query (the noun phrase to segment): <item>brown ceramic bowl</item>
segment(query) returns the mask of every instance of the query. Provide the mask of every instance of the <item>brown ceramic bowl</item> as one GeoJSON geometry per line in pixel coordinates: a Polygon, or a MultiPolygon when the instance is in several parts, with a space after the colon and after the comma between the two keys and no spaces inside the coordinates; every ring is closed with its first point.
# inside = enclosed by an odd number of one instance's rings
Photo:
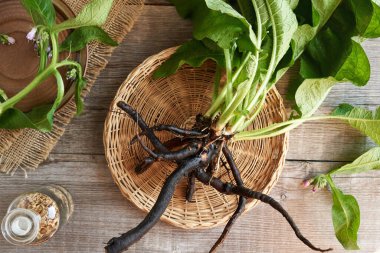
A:
{"type": "MultiPolygon", "coordinates": [[[[0,32],[16,38],[16,44],[10,46],[6,45],[0,45],[0,89],[4,90],[9,98],[15,95],[33,80],[37,73],[39,65],[39,59],[34,49],[34,45],[26,39],[26,35],[34,25],[29,15],[18,0],[0,0],[0,32]]],[[[51,103],[56,99],[56,79],[52,76],[44,82],[15,106],[19,109],[26,112],[37,106],[51,103]]],[[[57,16],[58,23],[75,16],[71,9],[61,0],[53,0],[57,16]]],[[[62,105],[66,103],[74,94],[74,85],[69,81],[65,80],[65,74],[67,70],[63,68],[59,70],[64,78],[65,82],[65,97],[62,105]]],[[[72,53],[68,59],[79,61],[85,71],[87,60],[87,48],[80,52],[72,53]]],[[[61,42],[68,36],[69,32],[64,31],[59,34],[59,42],[61,42]]],[[[69,53],[62,53],[59,59],[64,59],[68,57],[69,53]]]]}

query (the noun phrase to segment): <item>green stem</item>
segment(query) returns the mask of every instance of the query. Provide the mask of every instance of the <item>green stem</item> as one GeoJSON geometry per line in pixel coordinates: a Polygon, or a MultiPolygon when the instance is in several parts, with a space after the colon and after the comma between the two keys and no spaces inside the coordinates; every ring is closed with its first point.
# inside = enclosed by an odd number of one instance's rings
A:
{"type": "MultiPolygon", "coordinates": [[[[251,88],[251,93],[249,96],[250,103],[244,108],[250,112],[256,107],[257,101],[260,97],[262,93],[266,91],[266,87],[268,83],[275,68],[275,63],[277,55],[276,56],[277,44],[277,33],[273,16],[267,2],[266,3],[271,20],[273,29],[273,42],[272,53],[269,68],[268,66],[268,71],[261,85],[260,89],[256,93],[256,88],[257,82],[252,82],[255,86],[251,88]]],[[[262,22],[259,9],[255,0],[252,0],[252,4],[254,8],[257,21],[257,31],[258,47],[261,48],[262,38],[262,22]]],[[[247,116],[242,115],[235,121],[231,127],[235,131],[242,128],[241,126],[244,122],[247,116]]],[[[256,60],[255,68],[253,72],[256,76],[257,72],[260,54],[260,49],[258,49],[255,56],[256,60]]]]}
{"type": "Polygon", "coordinates": [[[220,82],[221,76],[221,69],[218,65],[216,68],[216,70],[214,83],[213,92],[213,97],[212,101],[215,102],[217,100],[219,93],[220,82]]]}
{"type": "Polygon", "coordinates": [[[235,83],[241,72],[246,65],[248,61],[252,54],[251,52],[248,52],[244,59],[242,63],[239,67],[234,74],[232,78],[232,83],[235,83]]]}
{"type": "MultiPolygon", "coordinates": [[[[214,85],[214,94],[213,101],[209,109],[205,114],[205,117],[212,117],[213,115],[217,115],[217,113],[215,113],[221,109],[219,108],[226,99],[227,101],[226,96],[230,88],[232,91],[232,83],[229,84],[231,85],[228,85],[228,80],[227,83],[223,88],[220,93],[215,97],[215,82],[214,85]]],[[[249,57],[248,56],[246,57],[247,61],[243,61],[242,66],[240,66],[238,70],[237,69],[238,73],[240,68],[240,72],[244,66],[248,61],[249,57]]],[[[231,75],[228,74],[228,70],[226,69],[227,75],[227,81],[229,75],[230,77],[231,75]]],[[[233,78],[233,79],[236,78],[236,73],[233,78]]],[[[226,56],[226,60],[227,62],[227,58],[226,56]]],[[[229,56],[229,51],[228,54],[229,56]]],[[[227,68],[227,63],[226,66],[227,68]]]]}
{"type": "Polygon", "coordinates": [[[226,76],[227,80],[226,87],[227,85],[226,103],[228,104],[230,103],[233,97],[233,93],[232,78],[232,70],[231,57],[229,49],[224,49],[225,60],[226,70],[226,76]]]}
{"type": "Polygon", "coordinates": [[[37,87],[44,81],[53,73],[55,69],[54,66],[50,65],[49,67],[44,70],[38,75],[35,78],[31,83],[14,96],[7,100],[5,102],[0,105],[0,115],[7,110],[15,105],[32,91],[37,87]]]}
{"type": "Polygon", "coordinates": [[[330,174],[326,174],[325,176],[326,180],[330,186],[333,191],[337,190],[336,189],[336,186],[331,177],[330,174]]]}
{"type": "Polygon", "coordinates": [[[61,67],[71,65],[81,69],[81,67],[79,63],[72,61],[66,60],[59,63],[54,64],[50,64],[47,68],[37,75],[33,81],[18,93],[0,105],[0,115],[6,111],[7,110],[13,107],[44,81],[52,74],[53,74],[55,70],[61,67]]]}
{"type": "MultiPolygon", "coordinates": [[[[238,141],[243,140],[253,140],[267,138],[277,136],[289,131],[299,126],[303,123],[307,121],[323,120],[336,119],[348,121],[351,120],[356,120],[346,116],[333,116],[327,115],[329,116],[320,116],[304,118],[297,119],[283,122],[274,124],[265,128],[260,129],[251,131],[245,131],[238,133],[234,136],[234,140],[238,141]]],[[[359,120],[365,120],[364,118],[359,120]]]]}
{"type": "Polygon", "coordinates": [[[44,44],[41,46],[40,46],[39,50],[39,54],[40,58],[38,74],[40,74],[46,67],[47,61],[47,57],[46,48],[44,44]]]}
{"type": "MultiPolygon", "coordinates": [[[[266,95],[262,96],[259,104],[258,105],[256,110],[255,111],[245,123],[239,129],[233,128],[230,130],[234,132],[238,131],[241,131],[247,128],[256,118],[259,115],[265,104],[265,103],[266,95]]],[[[235,127],[240,127],[237,125],[235,125],[235,127]]]]}
{"type": "Polygon", "coordinates": [[[64,86],[64,82],[61,75],[59,71],[55,69],[54,74],[55,77],[57,82],[57,97],[54,103],[52,109],[53,107],[54,111],[59,107],[63,99],[64,95],[64,90],[65,90],[64,86]]]}
{"type": "Polygon", "coordinates": [[[55,32],[51,32],[50,34],[52,45],[52,58],[51,63],[54,64],[58,62],[59,53],[58,46],[58,34],[55,32]]]}
{"type": "Polygon", "coordinates": [[[249,81],[245,81],[247,82],[240,84],[236,93],[234,97],[230,103],[221,115],[216,125],[216,129],[214,129],[218,132],[225,128],[226,125],[231,118],[235,115],[235,111],[241,104],[248,93],[249,91],[250,85],[249,81]]]}
{"type": "Polygon", "coordinates": [[[220,105],[224,102],[227,92],[227,86],[225,85],[220,93],[216,99],[212,104],[208,111],[205,113],[205,117],[206,117],[210,118],[215,112],[219,110],[220,105]]]}

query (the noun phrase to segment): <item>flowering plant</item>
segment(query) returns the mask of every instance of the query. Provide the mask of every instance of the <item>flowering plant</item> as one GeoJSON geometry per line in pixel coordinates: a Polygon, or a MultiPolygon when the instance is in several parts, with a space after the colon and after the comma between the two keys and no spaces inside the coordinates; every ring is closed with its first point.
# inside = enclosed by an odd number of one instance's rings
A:
{"type": "MultiPolygon", "coordinates": [[[[83,73],[82,66],[77,62],[69,59],[59,60],[59,56],[61,52],[66,51],[72,52],[79,51],[85,47],[87,43],[95,40],[108,45],[114,46],[118,45],[100,26],[104,24],[111,8],[113,1],[94,0],[85,6],[81,12],[74,18],[70,19],[58,24],[56,22],[56,15],[52,0],[21,0],[21,3],[30,15],[35,25],[26,36],[26,39],[33,42],[39,57],[39,68],[35,78],[18,93],[13,96],[8,98],[4,91],[0,89],[0,128],[7,129],[31,128],[46,132],[51,130],[53,125],[54,114],[62,103],[65,92],[65,88],[63,78],[59,70],[64,67],[69,69],[66,75],[66,79],[72,80],[75,85],[75,100],[77,108],[77,114],[80,114],[83,109],[83,102],[80,95],[86,83],[83,73]],[[43,105],[35,108],[28,112],[23,112],[14,106],[22,100],[32,91],[50,76],[55,76],[57,84],[57,92],[55,100],[52,104],[43,105]],[[67,30],[73,30],[61,45],[58,41],[58,34],[67,30]]],[[[10,45],[17,43],[14,38],[4,34],[0,34],[0,43],[10,45]]]]}

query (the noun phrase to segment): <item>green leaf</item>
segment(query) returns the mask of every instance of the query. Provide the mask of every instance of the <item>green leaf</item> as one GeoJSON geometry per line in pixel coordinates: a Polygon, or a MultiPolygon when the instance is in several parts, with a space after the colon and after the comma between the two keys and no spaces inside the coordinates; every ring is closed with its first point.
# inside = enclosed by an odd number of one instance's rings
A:
{"type": "Polygon", "coordinates": [[[255,12],[254,8],[252,4],[252,0],[238,0],[235,9],[238,9],[241,14],[245,17],[250,24],[255,24],[256,21],[255,12]]]}
{"type": "Polygon", "coordinates": [[[79,77],[79,78],[76,83],[75,95],[75,99],[77,111],[77,115],[79,115],[83,112],[84,104],[83,100],[81,96],[81,93],[84,88],[86,85],[86,81],[83,77],[79,77]]]}
{"type": "Polygon", "coordinates": [[[332,116],[345,120],[353,127],[370,137],[380,146],[380,107],[374,112],[364,109],[360,108],[356,108],[351,105],[347,104],[341,104],[337,109],[333,111],[332,116]]]}
{"type": "Polygon", "coordinates": [[[194,67],[198,67],[202,65],[207,59],[211,59],[215,61],[219,66],[224,66],[224,54],[222,50],[217,48],[212,49],[206,46],[202,41],[194,40],[190,40],[179,47],[175,53],[154,72],[154,78],[159,78],[168,76],[176,72],[180,66],[184,64],[188,64],[194,67]]]}
{"type": "Polygon", "coordinates": [[[336,188],[330,176],[327,176],[328,182],[332,190],[333,201],[332,212],[332,217],[335,234],[337,238],[344,248],[348,250],[357,250],[360,248],[357,244],[357,235],[360,224],[360,209],[358,204],[355,198],[351,195],[345,195],[340,189],[336,188]]]}
{"type": "Polygon", "coordinates": [[[337,169],[335,169],[329,174],[353,174],[366,172],[372,170],[380,170],[380,147],[375,147],[364,154],[358,158],[353,162],[337,169]]]}
{"type": "MultiPolygon", "coordinates": [[[[302,114],[302,116],[310,116],[315,112],[325,99],[333,86],[337,83],[342,82],[349,81],[359,86],[365,85],[368,81],[370,77],[370,67],[368,59],[362,47],[357,42],[351,41],[350,50],[348,54],[340,59],[345,61],[335,70],[331,70],[337,67],[334,63],[328,68],[328,64],[334,61],[329,61],[329,54],[335,54],[329,50],[319,50],[317,53],[318,47],[311,49],[313,46],[308,49],[314,51],[313,54],[320,54],[315,58],[320,58],[319,62],[330,62],[323,65],[327,68],[324,70],[315,70],[314,60],[304,56],[301,62],[301,68],[300,72],[305,80],[301,82],[295,95],[296,103],[302,114]],[[324,75],[323,72],[327,73],[326,77],[316,78],[324,75]]],[[[335,50],[339,50],[336,47],[335,50]]]]}
{"type": "Polygon", "coordinates": [[[85,26],[102,26],[105,22],[111,9],[114,0],[94,0],[83,7],[82,11],[73,19],[70,19],[58,24],[53,27],[54,30],[59,31],[70,29],[74,29],[85,26]]]}
{"type": "Polygon", "coordinates": [[[238,84],[242,83],[250,78],[255,68],[255,64],[257,60],[252,54],[248,59],[246,64],[245,65],[242,69],[242,70],[237,78],[235,83],[238,84]]]}
{"type": "Polygon", "coordinates": [[[312,115],[319,107],[325,99],[332,88],[337,82],[334,78],[328,78],[324,79],[305,79],[298,89],[297,89],[295,97],[296,103],[303,117],[308,117],[312,115]]]}
{"type": "Polygon", "coordinates": [[[60,48],[61,51],[70,51],[74,52],[83,49],[89,42],[94,41],[98,41],[104,44],[112,46],[116,46],[119,44],[113,40],[103,29],[97,26],[85,26],[76,29],[69,35],[61,45],[60,48]]]}
{"type": "Polygon", "coordinates": [[[16,108],[11,108],[4,112],[0,117],[0,129],[19,129],[28,128],[35,129],[39,130],[43,132],[47,132],[51,130],[52,126],[47,119],[49,113],[52,107],[51,105],[47,105],[43,106],[37,107],[28,113],[24,113],[16,108]]]}
{"type": "MultiPolygon", "coordinates": [[[[328,1],[312,1],[312,15],[306,15],[305,9],[307,5],[303,4],[298,6],[295,13],[300,12],[306,23],[303,31],[298,34],[302,42],[298,42],[294,39],[294,45],[304,45],[302,33],[307,34],[307,37],[311,37],[311,33],[317,33],[314,39],[308,43],[305,52],[302,56],[301,65],[301,75],[305,78],[321,78],[334,77],[339,81],[349,81],[359,86],[367,85],[370,75],[370,65],[366,54],[360,44],[352,40],[358,36],[364,37],[379,36],[373,29],[379,29],[373,25],[380,21],[377,14],[378,6],[369,0],[328,1]],[[323,13],[324,8],[327,8],[325,13],[323,13]],[[326,24],[322,27],[321,28],[321,24],[326,24]],[[300,6],[304,8],[299,10],[300,6]]],[[[298,55],[302,52],[296,48],[293,53],[298,55]]]]}
{"type": "Polygon", "coordinates": [[[183,17],[192,19],[193,23],[193,35],[195,39],[200,40],[207,38],[212,40],[218,44],[221,48],[230,49],[234,43],[238,43],[240,49],[253,51],[256,47],[257,38],[253,32],[250,23],[239,13],[223,0],[194,0],[190,1],[186,0],[170,0],[176,6],[177,10],[183,17]]]}
{"type": "Polygon", "coordinates": [[[287,0],[289,1],[289,5],[293,11],[295,8],[296,8],[299,2],[299,0],[287,0]]]}
{"type": "MultiPolygon", "coordinates": [[[[276,37],[275,39],[277,43],[276,48],[276,66],[284,56],[290,47],[290,43],[292,39],[293,34],[297,29],[297,20],[295,15],[292,11],[287,0],[264,0],[268,2],[269,9],[268,12],[269,16],[273,16],[274,21],[275,22],[271,24],[276,32],[276,37]]],[[[257,1],[262,2],[263,0],[257,1]]]]}
{"type": "Polygon", "coordinates": [[[368,38],[376,38],[380,37],[380,8],[378,4],[379,3],[376,3],[372,2],[372,17],[365,31],[362,35],[363,37],[368,38]]]}
{"type": "Polygon", "coordinates": [[[297,17],[301,22],[297,30],[293,35],[292,44],[293,58],[294,62],[302,53],[309,42],[311,41],[330,18],[342,0],[302,0],[295,10],[297,17]]]}
{"type": "Polygon", "coordinates": [[[288,53],[289,51],[293,35],[296,31],[298,25],[296,17],[291,8],[287,0],[257,0],[258,11],[260,14],[261,25],[260,25],[264,33],[263,41],[261,51],[261,56],[271,56],[269,57],[261,57],[259,63],[259,69],[263,78],[268,71],[273,72],[273,74],[270,82],[273,84],[277,82],[290,66],[294,64],[294,61],[289,61],[288,53]],[[275,70],[271,69],[271,62],[274,60],[275,70]],[[275,54],[275,58],[273,59],[273,51],[275,54]],[[275,46],[275,51],[272,50],[275,46]]]}
{"type": "Polygon", "coordinates": [[[32,18],[35,25],[43,25],[51,27],[55,24],[55,20],[56,16],[55,10],[51,0],[21,0],[21,2],[24,7],[30,15],[32,18]]]}
{"type": "Polygon", "coordinates": [[[380,10],[379,6],[375,3],[371,1],[367,0],[357,1],[359,0],[348,0],[349,5],[355,14],[356,24],[356,29],[359,35],[365,38],[376,38],[380,36],[380,10]]]}
{"type": "Polygon", "coordinates": [[[359,86],[363,86],[367,84],[370,78],[370,74],[371,72],[370,68],[370,64],[366,54],[364,50],[359,43],[352,41],[352,45],[350,54],[348,56],[345,61],[336,73],[335,78],[340,81],[350,81],[354,84],[359,86]]]}

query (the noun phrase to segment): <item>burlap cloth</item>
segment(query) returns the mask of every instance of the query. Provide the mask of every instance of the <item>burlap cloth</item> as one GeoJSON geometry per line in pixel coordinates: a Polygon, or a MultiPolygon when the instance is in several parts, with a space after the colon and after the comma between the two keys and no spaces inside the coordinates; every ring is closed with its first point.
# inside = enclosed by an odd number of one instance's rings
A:
{"type": "MultiPolygon", "coordinates": [[[[72,98],[67,104],[56,113],[54,128],[50,133],[42,133],[38,131],[30,129],[26,129],[13,131],[0,129],[0,172],[5,173],[13,173],[19,169],[26,171],[35,170],[41,162],[45,160],[60,138],[64,133],[66,125],[70,123],[71,119],[75,116],[76,108],[74,100],[72,98]]],[[[102,28],[115,40],[120,42],[131,29],[143,6],[143,0],[114,0],[113,6],[106,22],[102,28]]],[[[99,74],[104,69],[108,62],[107,58],[110,56],[114,48],[96,42],[89,44],[87,67],[85,77],[87,81],[87,85],[82,94],[83,97],[87,95],[99,74]]],[[[73,11],[76,15],[80,11],[85,4],[92,0],[63,0],[73,11]]]]}

